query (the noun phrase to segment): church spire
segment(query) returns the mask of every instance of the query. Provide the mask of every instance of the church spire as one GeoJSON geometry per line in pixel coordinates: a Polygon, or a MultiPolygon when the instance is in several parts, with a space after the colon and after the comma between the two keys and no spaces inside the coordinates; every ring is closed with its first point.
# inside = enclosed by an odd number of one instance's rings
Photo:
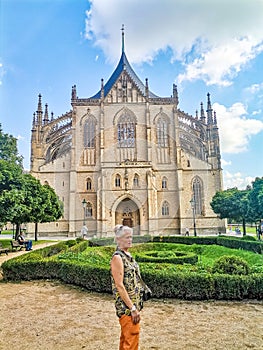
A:
{"type": "Polygon", "coordinates": [[[42,108],[42,101],[41,99],[42,97],[40,93],[38,96],[38,102],[37,117],[37,121],[38,125],[42,125],[42,117],[43,113],[42,108]]]}
{"type": "Polygon", "coordinates": [[[48,104],[45,104],[45,108],[44,119],[43,120],[44,124],[47,124],[49,122],[48,113],[48,104]]]}
{"type": "Polygon", "coordinates": [[[121,27],[122,35],[122,53],[124,53],[124,24],[122,24],[122,29],[121,27]]]}
{"type": "Polygon", "coordinates": [[[204,124],[206,121],[203,105],[203,102],[201,102],[201,108],[200,113],[201,117],[200,115],[200,119],[204,124]]]}
{"type": "Polygon", "coordinates": [[[212,123],[213,125],[213,110],[211,105],[210,94],[211,93],[207,93],[207,111],[206,109],[207,115],[207,124],[211,125],[212,123]]]}

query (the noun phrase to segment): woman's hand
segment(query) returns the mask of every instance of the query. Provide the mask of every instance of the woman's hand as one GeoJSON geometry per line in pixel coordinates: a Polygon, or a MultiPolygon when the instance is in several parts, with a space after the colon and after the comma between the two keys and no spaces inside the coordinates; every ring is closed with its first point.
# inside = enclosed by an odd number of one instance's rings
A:
{"type": "Polygon", "coordinates": [[[140,321],[140,312],[137,310],[133,310],[135,311],[131,311],[132,322],[135,324],[139,323],[140,321]]]}

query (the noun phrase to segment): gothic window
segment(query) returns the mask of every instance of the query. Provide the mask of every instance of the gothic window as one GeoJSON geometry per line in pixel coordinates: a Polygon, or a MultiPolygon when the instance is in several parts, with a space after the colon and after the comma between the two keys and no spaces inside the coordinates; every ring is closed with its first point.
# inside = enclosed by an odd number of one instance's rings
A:
{"type": "Polygon", "coordinates": [[[133,179],[133,183],[134,187],[139,187],[139,175],[137,174],[135,174],[133,179]]]}
{"type": "Polygon", "coordinates": [[[116,175],[115,180],[115,187],[120,187],[121,185],[121,179],[120,175],[116,175]]]}
{"type": "Polygon", "coordinates": [[[157,142],[159,147],[164,148],[168,147],[168,123],[165,117],[163,116],[162,116],[158,118],[157,123],[157,142]]]}
{"type": "Polygon", "coordinates": [[[84,128],[84,147],[87,148],[95,148],[95,130],[96,126],[94,118],[90,117],[85,121],[84,128]]]}
{"type": "Polygon", "coordinates": [[[135,123],[134,118],[128,115],[124,115],[119,118],[117,126],[117,128],[118,146],[122,148],[134,148],[135,146],[135,123]]]}
{"type": "Polygon", "coordinates": [[[168,178],[164,177],[162,179],[162,189],[167,189],[167,179],[168,178]]]}
{"type": "Polygon", "coordinates": [[[92,204],[89,202],[87,202],[86,211],[86,217],[92,217],[92,204]]]}
{"type": "Polygon", "coordinates": [[[87,191],[90,191],[92,188],[92,180],[89,178],[88,178],[86,183],[86,187],[87,191]]]}
{"type": "Polygon", "coordinates": [[[193,191],[194,209],[196,214],[198,215],[202,214],[202,191],[203,191],[202,187],[202,183],[200,178],[199,177],[195,177],[193,181],[192,189],[193,191]]]}
{"type": "Polygon", "coordinates": [[[162,207],[162,216],[168,216],[169,214],[169,205],[167,201],[164,201],[162,207]]]}

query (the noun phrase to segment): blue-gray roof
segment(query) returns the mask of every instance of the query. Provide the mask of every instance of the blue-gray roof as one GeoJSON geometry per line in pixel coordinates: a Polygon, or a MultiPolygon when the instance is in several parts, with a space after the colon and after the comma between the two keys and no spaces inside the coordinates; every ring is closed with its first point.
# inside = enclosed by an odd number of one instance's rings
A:
{"type": "MultiPolygon", "coordinates": [[[[120,76],[124,70],[126,71],[143,95],[145,95],[145,86],[136,74],[129,63],[124,51],[123,51],[119,62],[115,70],[107,82],[104,87],[104,96],[106,96],[117,81],[120,76]]],[[[101,98],[101,90],[98,92],[93,96],[91,98],[97,99],[101,98]]],[[[159,97],[149,91],[149,97],[152,98],[157,98],[159,97]]]]}

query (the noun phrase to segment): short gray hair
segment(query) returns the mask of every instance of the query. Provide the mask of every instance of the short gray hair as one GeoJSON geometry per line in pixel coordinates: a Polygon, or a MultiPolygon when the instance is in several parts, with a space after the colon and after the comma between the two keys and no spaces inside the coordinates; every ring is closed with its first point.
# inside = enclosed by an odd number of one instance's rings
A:
{"type": "Polygon", "coordinates": [[[126,232],[128,232],[132,234],[133,233],[133,229],[127,226],[121,225],[116,225],[114,229],[115,234],[115,238],[119,238],[123,236],[126,232]]]}

